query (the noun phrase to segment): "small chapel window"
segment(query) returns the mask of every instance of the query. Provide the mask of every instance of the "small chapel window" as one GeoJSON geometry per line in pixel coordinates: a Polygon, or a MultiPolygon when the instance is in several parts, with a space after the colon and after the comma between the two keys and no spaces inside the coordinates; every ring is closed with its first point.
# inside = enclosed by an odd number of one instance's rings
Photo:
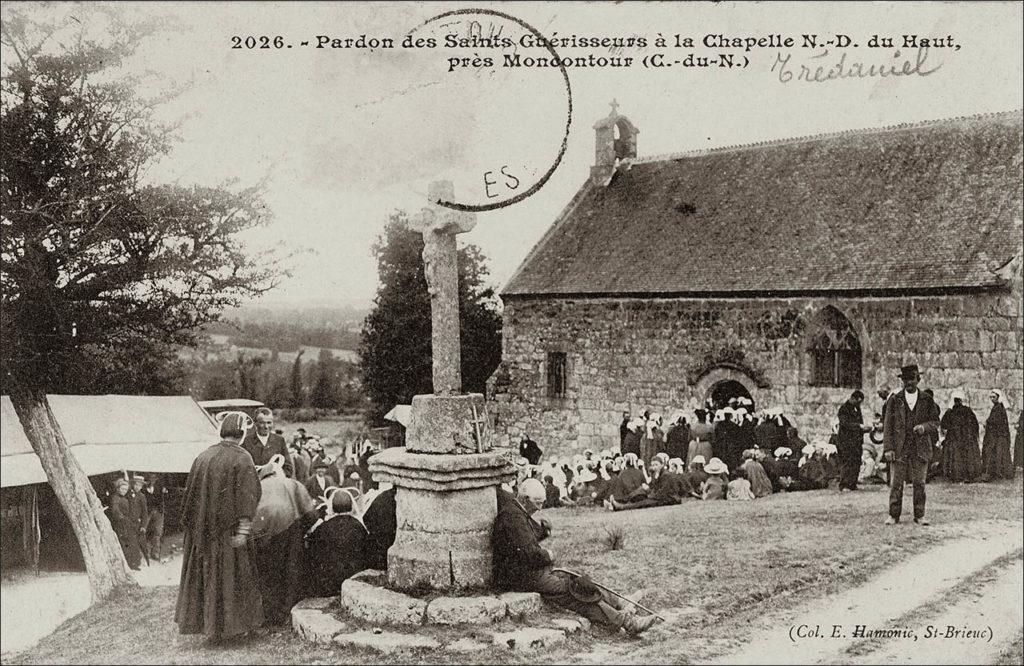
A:
{"type": "Polygon", "coordinates": [[[820,332],[816,334],[811,343],[812,368],[811,385],[827,387],[860,388],[862,384],[862,351],[860,343],[849,322],[837,311],[828,308],[824,314],[825,324],[820,332]]]}
{"type": "Polygon", "coordinates": [[[547,392],[549,397],[558,398],[565,397],[566,390],[567,364],[567,356],[565,352],[548,352],[547,357],[547,392]]]}

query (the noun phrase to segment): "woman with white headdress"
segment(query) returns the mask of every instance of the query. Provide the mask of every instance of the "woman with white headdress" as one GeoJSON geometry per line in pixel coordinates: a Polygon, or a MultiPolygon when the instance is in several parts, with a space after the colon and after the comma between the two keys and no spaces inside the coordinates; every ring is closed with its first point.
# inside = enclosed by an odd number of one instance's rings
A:
{"type": "Polygon", "coordinates": [[[291,607],[306,596],[306,585],[309,577],[303,541],[304,534],[316,519],[315,504],[303,484],[286,476],[283,470],[283,457],[278,454],[272,457],[269,463],[258,468],[260,478],[261,494],[252,526],[252,532],[256,553],[256,566],[266,620],[273,625],[289,622],[291,607]]]}
{"type": "Polygon", "coordinates": [[[355,507],[352,495],[347,489],[341,488],[334,491],[328,501],[327,512],[323,520],[314,525],[306,536],[306,544],[311,576],[311,593],[320,596],[334,596],[339,594],[342,582],[365,568],[364,559],[368,549],[368,530],[355,514],[355,507]]]}
{"type": "Polygon", "coordinates": [[[1007,415],[1004,396],[1001,390],[995,389],[990,393],[990,398],[993,404],[990,414],[986,421],[984,437],[982,448],[982,465],[983,471],[982,480],[1013,479],[1014,475],[1014,469],[1011,457],[1009,421],[1007,415]]]}
{"type": "Polygon", "coordinates": [[[943,476],[952,483],[969,483],[976,480],[981,470],[981,461],[979,445],[979,423],[972,409],[965,404],[966,398],[963,390],[957,389],[952,393],[953,405],[941,418],[940,425],[945,434],[943,446],[943,476]]]}

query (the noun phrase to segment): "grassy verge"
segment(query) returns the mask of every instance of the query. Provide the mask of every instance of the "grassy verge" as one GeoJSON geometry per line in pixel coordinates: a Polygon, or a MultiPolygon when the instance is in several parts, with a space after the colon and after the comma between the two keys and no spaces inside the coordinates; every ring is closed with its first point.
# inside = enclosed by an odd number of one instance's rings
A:
{"type": "MultiPolygon", "coordinates": [[[[588,572],[598,581],[627,594],[638,593],[642,602],[678,618],[672,624],[658,627],[640,640],[609,638],[598,633],[570,641],[544,653],[518,657],[496,649],[460,656],[437,651],[389,655],[384,661],[428,663],[514,663],[536,661],[551,663],[696,663],[739,645],[765,622],[813,598],[860,584],[881,569],[948,539],[969,535],[980,520],[1012,521],[1006,528],[1020,530],[1023,517],[1021,481],[961,486],[929,485],[928,514],[934,526],[921,528],[907,522],[894,527],[882,526],[888,494],[883,486],[840,495],[833,491],[782,494],[751,502],[690,502],[677,506],[616,513],[580,508],[545,511],[556,529],[548,544],[560,566],[588,572]],[[620,526],[625,534],[624,548],[612,551],[604,544],[605,527],[620,526]]],[[[51,637],[14,660],[23,663],[381,663],[377,653],[316,647],[295,638],[289,630],[270,633],[236,645],[208,648],[200,638],[179,636],[172,621],[176,589],[158,587],[98,605],[61,626],[51,637]]]]}

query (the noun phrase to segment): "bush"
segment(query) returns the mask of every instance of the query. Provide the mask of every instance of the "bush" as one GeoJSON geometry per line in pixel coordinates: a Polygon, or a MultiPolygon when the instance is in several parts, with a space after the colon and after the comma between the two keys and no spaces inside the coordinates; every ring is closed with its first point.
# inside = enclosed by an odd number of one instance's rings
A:
{"type": "Polygon", "coordinates": [[[625,540],[625,533],[622,527],[615,526],[611,528],[605,527],[606,534],[604,541],[610,550],[621,550],[624,548],[625,540]]]}

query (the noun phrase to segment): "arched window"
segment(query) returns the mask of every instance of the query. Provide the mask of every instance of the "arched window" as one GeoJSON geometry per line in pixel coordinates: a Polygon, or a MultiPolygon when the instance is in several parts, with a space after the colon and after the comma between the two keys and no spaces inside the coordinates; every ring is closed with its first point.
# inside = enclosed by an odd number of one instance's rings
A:
{"type": "Polygon", "coordinates": [[[813,386],[852,388],[862,388],[862,348],[851,323],[837,310],[829,306],[822,311],[819,326],[812,336],[809,349],[812,361],[810,384],[813,386]]]}

